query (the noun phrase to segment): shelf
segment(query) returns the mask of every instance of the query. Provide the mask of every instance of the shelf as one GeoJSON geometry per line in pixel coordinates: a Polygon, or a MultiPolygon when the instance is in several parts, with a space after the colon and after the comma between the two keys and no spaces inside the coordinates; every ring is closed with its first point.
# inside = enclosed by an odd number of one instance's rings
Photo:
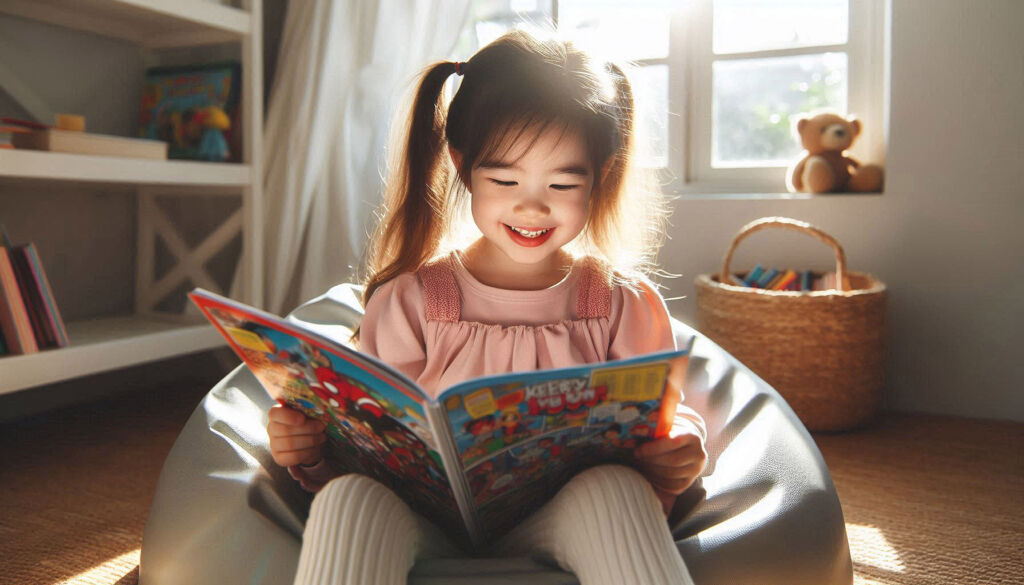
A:
{"type": "Polygon", "coordinates": [[[3,0],[0,4],[0,12],[127,41],[148,48],[161,48],[191,46],[237,41],[250,35],[252,18],[246,11],[205,0],[3,0]]]}
{"type": "Polygon", "coordinates": [[[25,150],[0,150],[0,179],[34,179],[108,183],[117,184],[244,187],[249,185],[251,178],[251,166],[234,163],[214,163],[171,160],[152,160],[71,154],[25,150]]]}
{"type": "Polygon", "coordinates": [[[74,377],[88,375],[214,348],[224,344],[224,340],[210,324],[195,324],[185,325],[150,319],[126,317],[85,321],[68,324],[70,345],[66,348],[45,350],[35,354],[0,357],[0,395],[27,388],[61,381],[74,377]]]}

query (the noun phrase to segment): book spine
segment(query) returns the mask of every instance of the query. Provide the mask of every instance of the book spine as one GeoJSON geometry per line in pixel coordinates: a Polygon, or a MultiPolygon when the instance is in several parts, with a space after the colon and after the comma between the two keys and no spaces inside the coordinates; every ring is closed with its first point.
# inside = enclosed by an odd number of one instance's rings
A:
{"type": "Polygon", "coordinates": [[[458,508],[471,542],[476,548],[484,545],[484,538],[481,525],[476,510],[475,500],[459,455],[458,449],[451,428],[451,423],[444,408],[435,402],[425,404],[425,411],[431,431],[437,442],[437,446],[458,508]]]}
{"type": "Polygon", "coordinates": [[[51,347],[56,343],[54,334],[45,315],[41,294],[37,286],[35,278],[24,254],[24,247],[8,248],[15,274],[26,310],[29,316],[31,327],[40,349],[51,347]]]}
{"type": "Polygon", "coordinates": [[[37,353],[39,349],[34,336],[26,307],[21,295],[9,253],[7,247],[0,247],[0,324],[3,328],[5,339],[10,347],[11,353],[22,354],[37,353]]]}
{"type": "Polygon", "coordinates": [[[797,279],[797,273],[789,268],[782,276],[778,278],[772,289],[773,290],[785,290],[797,279]]]}
{"type": "Polygon", "coordinates": [[[769,271],[765,273],[762,277],[757,280],[756,286],[760,288],[766,288],[771,281],[778,276],[779,272],[778,270],[773,268],[769,271]]]}
{"type": "Polygon", "coordinates": [[[56,347],[66,347],[69,342],[66,327],[58,307],[45,271],[34,243],[30,243],[25,248],[24,252],[38,286],[44,306],[45,313],[54,333],[56,347]]]}
{"type": "Polygon", "coordinates": [[[748,286],[754,286],[758,279],[762,276],[764,272],[764,268],[761,264],[757,264],[753,270],[748,274],[745,280],[748,286]]]}

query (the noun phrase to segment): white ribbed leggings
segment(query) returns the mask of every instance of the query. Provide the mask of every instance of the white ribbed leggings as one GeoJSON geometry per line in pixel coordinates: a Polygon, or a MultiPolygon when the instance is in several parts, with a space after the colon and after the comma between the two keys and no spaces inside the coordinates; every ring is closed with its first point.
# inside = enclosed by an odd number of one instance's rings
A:
{"type": "MultiPolygon", "coordinates": [[[[582,585],[620,585],[627,582],[654,585],[693,584],[675,545],[660,504],[649,484],[639,473],[627,467],[608,465],[588,469],[571,479],[552,500],[520,524],[496,544],[494,551],[504,556],[542,554],[556,561],[563,569],[575,573],[582,585]]],[[[315,496],[304,533],[295,585],[404,584],[416,559],[459,554],[435,526],[414,512],[385,486],[365,476],[350,474],[332,480],[315,496]]]]}

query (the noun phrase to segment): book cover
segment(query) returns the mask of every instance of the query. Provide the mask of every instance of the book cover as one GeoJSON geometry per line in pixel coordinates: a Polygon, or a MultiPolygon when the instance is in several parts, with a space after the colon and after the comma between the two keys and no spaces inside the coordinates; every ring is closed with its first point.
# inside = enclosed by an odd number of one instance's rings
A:
{"type": "Polygon", "coordinates": [[[328,440],[325,456],[342,472],[364,473],[388,486],[414,509],[464,543],[477,547],[491,542],[541,505],[580,469],[601,463],[626,461],[635,445],[668,434],[678,402],[689,350],[680,350],[570,368],[483,377],[456,384],[433,399],[400,372],[340,340],[327,339],[311,329],[197,288],[188,296],[213,323],[274,399],[326,423],[328,440]]]}
{"type": "Polygon", "coordinates": [[[140,110],[139,137],[169,142],[168,157],[172,159],[202,160],[216,162],[239,162],[241,158],[240,107],[241,67],[237,61],[185,67],[162,67],[149,69],[146,74],[140,110]]]}

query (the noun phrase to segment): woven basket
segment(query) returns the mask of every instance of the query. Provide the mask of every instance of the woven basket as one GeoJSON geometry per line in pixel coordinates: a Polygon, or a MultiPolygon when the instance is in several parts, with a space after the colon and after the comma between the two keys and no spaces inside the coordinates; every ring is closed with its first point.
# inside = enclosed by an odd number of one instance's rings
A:
{"type": "Polygon", "coordinates": [[[741,228],[724,257],[719,275],[699,275],[696,279],[699,330],[736,357],[776,389],[787,401],[808,429],[816,431],[846,430],[865,425],[877,414],[881,406],[886,352],[886,286],[868,274],[847,272],[845,254],[838,242],[828,234],[804,222],[782,217],[767,217],[755,221],[741,228]],[[730,273],[730,262],[739,243],[750,234],[769,228],[781,228],[809,234],[831,246],[835,253],[838,290],[800,292],[774,291],[722,284],[730,273]],[[843,277],[848,278],[849,290],[845,290],[843,277]]]}

